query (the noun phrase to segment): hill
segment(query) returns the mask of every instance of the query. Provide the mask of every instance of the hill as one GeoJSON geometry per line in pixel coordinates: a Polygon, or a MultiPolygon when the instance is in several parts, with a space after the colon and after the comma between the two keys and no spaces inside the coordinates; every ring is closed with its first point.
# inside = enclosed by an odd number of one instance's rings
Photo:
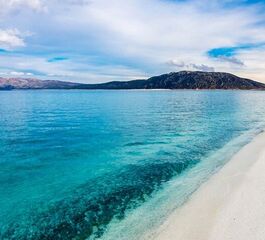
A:
{"type": "Polygon", "coordinates": [[[0,76],[0,90],[4,90],[21,89],[70,89],[78,87],[81,84],[77,83],[51,80],[42,80],[30,78],[1,78],[0,76]]]}
{"type": "Polygon", "coordinates": [[[13,78],[0,78],[0,89],[4,89],[8,90],[13,89],[114,89],[184,89],[230,89],[253,90],[265,90],[265,84],[248,79],[242,78],[229,73],[213,72],[187,71],[179,71],[152,77],[146,80],[119,81],[97,84],[85,84],[69,82],[48,80],[29,79],[13,78]]]}

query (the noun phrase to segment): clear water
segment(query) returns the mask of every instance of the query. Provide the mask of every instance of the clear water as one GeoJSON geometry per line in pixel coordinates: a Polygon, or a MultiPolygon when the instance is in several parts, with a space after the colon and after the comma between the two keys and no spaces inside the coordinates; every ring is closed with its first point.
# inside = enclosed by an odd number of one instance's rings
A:
{"type": "Polygon", "coordinates": [[[234,153],[265,128],[265,92],[251,91],[74,91],[0,91],[0,239],[116,239],[132,240],[150,238],[152,230],[161,223],[171,211],[181,205],[198,187],[205,180],[228,161],[234,153]]]}

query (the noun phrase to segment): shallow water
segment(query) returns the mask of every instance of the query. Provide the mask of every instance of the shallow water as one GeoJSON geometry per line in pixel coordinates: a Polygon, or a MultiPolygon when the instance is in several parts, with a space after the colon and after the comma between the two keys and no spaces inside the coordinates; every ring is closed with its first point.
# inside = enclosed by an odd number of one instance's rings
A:
{"type": "Polygon", "coordinates": [[[46,90],[44,91],[16,91],[0,92],[0,212],[0,239],[93,239],[97,238],[108,239],[138,239],[160,223],[170,211],[182,204],[195,189],[215,171],[229,160],[231,156],[265,127],[265,92],[251,91],[82,91],[46,90]]]}

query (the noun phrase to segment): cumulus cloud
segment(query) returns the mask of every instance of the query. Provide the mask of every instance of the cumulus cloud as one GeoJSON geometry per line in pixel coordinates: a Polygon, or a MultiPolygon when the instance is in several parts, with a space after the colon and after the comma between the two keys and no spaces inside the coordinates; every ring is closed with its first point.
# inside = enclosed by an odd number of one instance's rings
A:
{"type": "Polygon", "coordinates": [[[174,66],[178,68],[178,69],[185,70],[194,70],[210,72],[214,72],[215,70],[215,68],[210,66],[208,66],[204,64],[187,63],[181,62],[175,60],[171,60],[166,63],[169,65],[174,66]]]}
{"type": "Polygon", "coordinates": [[[7,50],[13,49],[19,47],[24,47],[25,45],[25,43],[22,37],[21,38],[21,33],[16,29],[5,29],[7,30],[0,29],[0,48],[7,50]]]}

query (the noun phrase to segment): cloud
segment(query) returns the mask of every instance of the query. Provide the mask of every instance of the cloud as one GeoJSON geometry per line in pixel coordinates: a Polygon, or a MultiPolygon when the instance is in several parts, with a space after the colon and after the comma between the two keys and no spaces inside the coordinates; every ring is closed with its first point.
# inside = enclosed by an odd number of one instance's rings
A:
{"type": "Polygon", "coordinates": [[[175,60],[170,60],[166,63],[169,65],[174,66],[179,68],[183,68],[188,67],[186,66],[188,65],[183,62],[179,62],[175,60]]]}
{"type": "Polygon", "coordinates": [[[7,77],[5,76],[12,77],[29,77],[34,75],[34,74],[30,72],[26,72],[10,71],[2,71],[4,72],[0,72],[1,77],[2,76],[4,76],[7,77]]]}
{"type": "Polygon", "coordinates": [[[240,75],[244,77],[263,82],[265,83],[265,75],[264,71],[265,67],[265,45],[264,47],[256,49],[246,49],[239,52],[237,56],[243,61],[245,65],[243,69],[242,67],[235,69],[234,73],[240,75]]]}
{"type": "Polygon", "coordinates": [[[214,69],[216,68],[212,67],[202,64],[198,65],[196,64],[189,64],[195,69],[201,71],[213,72],[216,70],[214,69]]]}
{"type": "Polygon", "coordinates": [[[244,62],[239,59],[235,57],[219,56],[221,57],[216,58],[220,61],[228,62],[230,63],[241,66],[244,66],[244,62]]]}
{"type": "Polygon", "coordinates": [[[27,8],[31,9],[35,11],[45,11],[46,9],[46,8],[43,3],[42,0],[0,0],[0,14],[6,14],[13,11],[19,11],[23,9],[23,8],[27,8]]]}
{"type": "Polygon", "coordinates": [[[56,0],[59,2],[65,4],[78,5],[82,5],[80,6],[85,5],[86,5],[92,2],[90,1],[92,0],[56,0]]]}
{"type": "Polygon", "coordinates": [[[8,74],[10,75],[17,76],[33,76],[33,74],[28,72],[22,72],[12,71],[8,74]]]}
{"type": "Polygon", "coordinates": [[[110,81],[114,79],[118,81],[126,80],[139,79],[147,78],[148,76],[143,72],[135,68],[125,67],[121,65],[110,65],[112,64],[101,66],[95,65],[91,63],[83,62],[83,59],[69,59],[68,61],[48,62],[47,59],[39,56],[38,57],[34,56],[18,55],[10,54],[12,55],[5,55],[0,58],[1,73],[5,72],[6,74],[0,74],[0,75],[5,76],[10,75],[11,72],[17,72],[21,74],[21,72],[28,73],[32,73],[35,77],[43,79],[53,79],[74,81],[81,82],[89,82],[93,83],[100,82],[105,82],[110,81]]]}
{"type": "Polygon", "coordinates": [[[249,4],[245,1],[232,1],[225,1],[195,0],[180,1],[156,0],[53,0],[43,1],[0,0],[0,6],[6,9],[12,9],[1,20],[3,29],[17,28],[21,31],[27,31],[34,32],[34,36],[27,38],[25,45],[24,36],[16,35],[24,44],[21,55],[13,55],[9,53],[5,58],[5,67],[17,71],[26,71],[34,68],[48,77],[56,75],[59,79],[67,76],[84,81],[100,82],[104,80],[125,80],[143,76],[150,76],[174,70],[187,68],[191,70],[236,72],[240,75],[246,71],[253,72],[256,64],[260,76],[265,75],[264,66],[257,64],[261,57],[250,54],[255,51],[258,55],[262,54],[255,50],[262,48],[260,44],[265,42],[265,11],[263,11],[265,4],[249,4]],[[250,63],[243,58],[242,52],[246,52],[257,60],[250,63]],[[56,56],[69,56],[68,61],[58,60],[52,60],[56,56]],[[207,53],[214,49],[219,49],[218,58],[207,53]],[[182,61],[174,64],[165,64],[170,59],[179,59],[182,61]],[[241,48],[248,45],[256,46],[256,49],[252,48],[241,48]],[[49,9],[45,13],[41,12],[43,7],[49,9]],[[224,53],[220,56],[221,49],[224,53]],[[28,8],[31,11],[23,11],[28,8]],[[20,14],[14,14],[17,10],[20,14]]]}
{"type": "Polygon", "coordinates": [[[6,50],[14,49],[15,48],[20,47],[24,47],[25,45],[24,39],[21,37],[21,33],[16,29],[5,29],[7,30],[0,29],[0,48],[6,50]]]}
{"type": "Polygon", "coordinates": [[[250,44],[245,44],[237,46],[229,47],[224,47],[212,49],[207,52],[207,53],[209,56],[210,57],[217,60],[217,61],[226,62],[236,65],[240,66],[244,66],[245,65],[243,61],[242,61],[237,57],[236,57],[240,52],[248,50],[251,51],[253,50],[263,48],[261,47],[265,46],[265,43],[261,42],[262,43],[250,44]]]}
{"type": "Polygon", "coordinates": [[[178,69],[185,70],[194,70],[210,72],[214,72],[216,68],[208,66],[204,64],[199,64],[189,63],[179,62],[175,60],[171,60],[166,63],[169,65],[174,66],[178,68],[178,69]]]}
{"type": "MultiPolygon", "coordinates": [[[[97,1],[91,1],[89,5],[73,12],[72,16],[78,14],[79,18],[67,17],[60,20],[66,21],[68,26],[83,29],[91,29],[93,34],[83,32],[83,39],[87,39],[98,49],[107,54],[124,58],[124,62],[128,61],[132,62],[136,65],[148,66],[145,68],[152,74],[158,74],[165,71],[170,71],[176,66],[170,65],[164,66],[163,63],[168,61],[168,59],[182,59],[190,69],[206,71],[211,71],[215,70],[232,72],[235,70],[233,66],[240,66],[240,62],[236,61],[236,57],[224,59],[220,62],[213,59],[206,54],[210,49],[219,48],[222,46],[236,46],[245,44],[247,42],[253,44],[264,41],[265,37],[260,34],[265,31],[264,25],[258,23],[265,18],[254,5],[246,7],[240,5],[233,8],[229,8],[223,7],[221,2],[217,2],[208,8],[209,1],[203,1],[200,3],[197,1],[147,1],[131,0],[125,1],[115,0],[109,1],[99,0],[97,1]],[[227,62],[234,63],[227,66],[227,62]]],[[[86,43],[81,41],[79,46],[86,46],[86,43]]]]}

